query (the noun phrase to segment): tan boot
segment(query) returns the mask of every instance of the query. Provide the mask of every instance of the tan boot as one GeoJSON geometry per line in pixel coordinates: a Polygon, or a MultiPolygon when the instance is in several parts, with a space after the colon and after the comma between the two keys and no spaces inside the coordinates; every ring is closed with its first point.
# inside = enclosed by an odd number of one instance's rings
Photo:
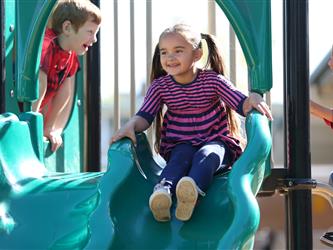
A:
{"type": "Polygon", "coordinates": [[[176,211],[176,218],[182,221],[186,221],[190,219],[197,201],[198,196],[198,192],[197,187],[193,179],[189,177],[184,177],[182,178],[181,178],[176,187],[177,204],[176,211]]]}
{"type": "Polygon", "coordinates": [[[163,222],[168,221],[171,219],[170,210],[172,203],[171,195],[170,192],[169,188],[163,185],[163,179],[162,182],[156,185],[154,189],[154,191],[150,197],[149,201],[149,205],[152,213],[154,217],[157,221],[163,222]]]}

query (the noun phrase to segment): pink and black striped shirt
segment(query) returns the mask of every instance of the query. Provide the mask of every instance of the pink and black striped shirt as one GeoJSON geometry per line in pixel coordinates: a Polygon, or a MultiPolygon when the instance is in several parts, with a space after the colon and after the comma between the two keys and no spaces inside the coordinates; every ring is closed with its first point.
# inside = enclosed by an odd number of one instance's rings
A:
{"type": "Polygon", "coordinates": [[[167,111],[164,115],[161,136],[160,154],[167,159],[171,150],[176,144],[183,143],[190,143],[197,146],[212,141],[220,140],[226,143],[233,155],[233,161],[237,159],[242,152],[240,145],[238,140],[230,135],[225,107],[227,105],[242,115],[244,115],[242,110],[243,102],[248,97],[235,88],[232,83],[223,76],[211,70],[199,70],[196,79],[190,83],[186,84],[177,83],[169,74],[154,80],[148,90],[143,103],[137,114],[145,119],[151,124],[164,103],[167,107],[167,111]]]}

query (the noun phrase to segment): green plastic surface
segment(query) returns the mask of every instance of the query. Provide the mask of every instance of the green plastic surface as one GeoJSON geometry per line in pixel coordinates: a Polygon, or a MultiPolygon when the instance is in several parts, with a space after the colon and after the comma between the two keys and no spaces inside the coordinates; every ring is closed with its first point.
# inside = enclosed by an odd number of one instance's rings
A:
{"type": "Polygon", "coordinates": [[[99,204],[100,196],[100,190],[98,186],[98,179],[104,173],[64,173],[50,172],[46,169],[40,156],[40,148],[43,142],[42,133],[42,116],[37,113],[28,112],[21,116],[25,121],[19,120],[16,115],[10,113],[0,114],[0,224],[0,249],[83,249],[88,242],[90,233],[89,224],[89,218],[99,204]],[[39,131],[34,130],[39,127],[39,131]]]}
{"type": "Polygon", "coordinates": [[[16,56],[15,49],[15,29],[16,25],[15,20],[15,1],[4,1],[5,15],[4,33],[5,35],[5,49],[6,53],[5,62],[5,74],[6,72],[5,79],[5,111],[10,112],[18,113],[18,105],[16,96],[15,77],[15,67],[16,63],[15,54],[16,56]]]}
{"type": "Polygon", "coordinates": [[[241,46],[247,62],[249,79],[249,87],[251,91],[255,91],[263,94],[271,89],[272,85],[272,67],[271,22],[271,0],[216,0],[217,4],[221,7],[234,29],[241,46]]]}
{"type": "MultiPolygon", "coordinates": [[[[30,122],[20,120],[13,114],[7,113],[0,116],[0,187],[2,191],[0,195],[0,248],[10,249],[17,248],[49,249],[247,249],[253,245],[253,238],[259,223],[259,210],[255,196],[262,182],[265,169],[264,162],[270,151],[271,141],[267,118],[254,111],[247,117],[246,124],[248,143],[244,153],[234,165],[229,175],[217,176],[205,197],[201,199],[190,221],[184,223],[173,218],[170,222],[160,223],[154,220],[148,205],[148,200],[161,170],[160,166],[155,163],[146,136],[142,133],[138,135],[138,148],[134,148],[129,139],[124,139],[112,145],[109,150],[109,163],[107,173],[55,173],[47,171],[38,155],[38,146],[42,140],[40,132],[29,129],[30,122]]],[[[23,116],[27,120],[42,124],[41,114],[29,112],[23,116]]]]}
{"type": "Polygon", "coordinates": [[[38,83],[39,63],[31,63],[34,62],[40,62],[41,49],[45,27],[50,14],[57,0],[49,0],[47,1],[37,1],[33,4],[29,1],[16,1],[16,23],[19,24],[16,29],[17,41],[17,51],[19,56],[17,58],[17,69],[18,69],[16,82],[17,90],[17,99],[22,102],[26,101],[31,102],[37,99],[39,94],[38,91],[39,89],[37,83],[38,83]]]}

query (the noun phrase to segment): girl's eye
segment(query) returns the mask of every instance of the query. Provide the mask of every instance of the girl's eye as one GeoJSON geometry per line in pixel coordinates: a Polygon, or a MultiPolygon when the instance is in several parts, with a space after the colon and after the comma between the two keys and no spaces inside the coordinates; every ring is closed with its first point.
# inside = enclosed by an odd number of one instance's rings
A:
{"type": "Polygon", "coordinates": [[[164,51],[160,52],[160,55],[164,55],[163,56],[167,54],[165,53],[167,52],[164,51]]]}
{"type": "Polygon", "coordinates": [[[176,53],[182,53],[184,51],[180,50],[176,50],[176,53]]]}

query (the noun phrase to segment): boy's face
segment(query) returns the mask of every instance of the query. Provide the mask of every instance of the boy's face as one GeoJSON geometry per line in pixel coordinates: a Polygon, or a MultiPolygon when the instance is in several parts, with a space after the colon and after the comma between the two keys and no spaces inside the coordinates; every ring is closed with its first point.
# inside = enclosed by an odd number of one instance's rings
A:
{"type": "Polygon", "coordinates": [[[77,32],[75,30],[72,26],[69,33],[67,37],[68,37],[69,46],[70,50],[71,50],[75,51],[77,55],[82,55],[86,53],[87,50],[88,52],[89,47],[93,45],[97,40],[96,36],[99,30],[100,26],[90,20],[89,20],[84,23],[84,25],[79,28],[77,32]]]}

